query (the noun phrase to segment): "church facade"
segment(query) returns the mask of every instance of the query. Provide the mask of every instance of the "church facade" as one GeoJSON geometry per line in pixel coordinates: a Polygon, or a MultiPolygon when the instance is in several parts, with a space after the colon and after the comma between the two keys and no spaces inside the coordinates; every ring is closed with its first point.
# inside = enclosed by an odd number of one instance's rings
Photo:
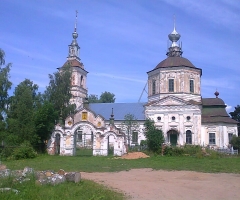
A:
{"type": "Polygon", "coordinates": [[[182,56],[182,49],[177,43],[180,37],[175,28],[172,33],[168,35],[169,39],[172,43],[168,50],[166,59],[162,61],[154,68],[148,72],[148,102],[140,103],[89,103],[86,101],[88,92],[87,89],[87,72],[79,57],[79,52],[80,48],[77,42],[77,28],[75,23],[72,42],[69,46],[69,52],[66,63],[71,66],[72,72],[72,90],[71,88],[72,97],[70,101],[77,106],[76,112],[65,119],[64,125],[57,124],[52,134],[48,147],[48,154],[75,155],[82,151],[87,149],[91,151],[92,155],[107,155],[111,154],[120,156],[126,153],[128,146],[136,146],[146,139],[144,135],[144,121],[148,118],[154,120],[156,127],[162,130],[166,144],[175,146],[192,145],[208,146],[215,149],[220,148],[227,148],[233,135],[237,135],[237,122],[229,117],[225,109],[226,105],[222,99],[218,98],[219,93],[216,90],[214,98],[202,98],[201,93],[201,81],[202,69],[196,67],[187,59],[182,56]],[[124,119],[127,114],[130,114],[136,118],[137,126],[132,126],[130,135],[124,123],[124,119]]]}

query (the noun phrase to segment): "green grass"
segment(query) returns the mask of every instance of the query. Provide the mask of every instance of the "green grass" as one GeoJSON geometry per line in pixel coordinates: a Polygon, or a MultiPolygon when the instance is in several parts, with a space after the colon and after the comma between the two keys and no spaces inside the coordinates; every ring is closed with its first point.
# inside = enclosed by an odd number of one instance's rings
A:
{"type": "Polygon", "coordinates": [[[18,195],[10,191],[4,192],[0,192],[0,199],[8,200],[18,200],[22,199],[27,200],[67,200],[65,199],[72,200],[80,199],[83,200],[121,200],[125,198],[124,195],[118,192],[110,190],[103,186],[93,182],[93,181],[84,180],[77,183],[67,182],[53,186],[51,185],[36,185],[33,177],[30,181],[22,182],[24,183],[19,183],[15,181],[11,178],[6,179],[1,181],[0,186],[1,188],[6,187],[10,187],[18,190],[19,191],[18,195]]]}
{"type": "MultiPolygon", "coordinates": [[[[6,160],[1,162],[11,170],[22,169],[27,166],[35,169],[36,170],[52,170],[57,171],[60,169],[67,171],[94,172],[110,172],[128,170],[136,168],[151,168],[157,170],[184,170],[214,173],[236,173],[240,174],[240,157],[235,156],[231,157],[220,157],[214,154],[208,157],[188,156],[152,156],[148,158],[132,160],[120,159],[116,159],[113,157],[89,156],[77,156],[73,157],[67,156],[60,156],[40,155],[36,158],[32,159],[18,160],[6,160]]],[[[8,187],[16,189],[20,191],[20,193],[16,195],[15,193],[9,192],[0,193],[0,199],[38,199],[50,200],[53,199],[83,199],[98,200],[102,199],[106,200],[111,199],[117,200],[126,198],[123,194],[110,190],[103,186],[88,180],[83,180],[78,183],[65,182],[65,183],[54,186],[50,185],[46,185],[40,186],[35,184],[34,179],[31,181],[22,183],[14,182],[9,178],[4,181],[1,180],[0,187],[8,187]]]]}
{"type": "Polygon", "coordinates": [[[164,156],[153,156],[149,158],[139,159],[133,160],[119,159],[115,159],[112,157],[90,156],[78,156],[74,157],[68,156],[59,156],[41,155],[36,158],[32,159],[20,160],[15,160],[3,161],[3,165],[4,163],[10,169],[22,169],[27,166],[35,169],[36,170],[53,170],[57,171],[60,169],[64,169],[65,171],[96,172],[112,172],[119,171],[128,170],[136,168],[150,168],[158,170],[185,170],[214,173],[240,173],[240,157],[201,157],[201,158],[189,156],[170,156],[172,157],[164,156]]]}

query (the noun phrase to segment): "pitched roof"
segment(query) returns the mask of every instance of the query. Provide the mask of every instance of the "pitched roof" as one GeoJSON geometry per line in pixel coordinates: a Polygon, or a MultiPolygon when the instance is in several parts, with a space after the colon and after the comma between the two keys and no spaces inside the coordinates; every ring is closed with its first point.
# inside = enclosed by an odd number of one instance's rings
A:
{"type": "Polygon", "coordinates": [[[203,98],[202,101],[202,123],[222,123],[237,124],[238,122],[234,120],[227,114],[226,109],[225,111],[226,106],[223,100],[219,98],[203,98]]]}
{"type": "Polygon", "coordinates": [[[169,67],[184,66],[195,68],[195,66],[187,59],[183,57],[169,57],[159,63],[155,68],[156,69],[165,67],[169,67]]]}
{"type": "Polygon", "coordinates": [[[114,119],[117,120],[124,120],[124,116],[127,114],[132,114],[139,120],[145,120],[145,118],[144,105],[147,103],[90,103],[88,108],[97,114],[101,114],[99,115],[103,116],[107,121],[110,117],[112,112],[112,107],[113,109],[114,119]]]}
{"type": "Polygon", "coordinates": [[[226,107],[225,103],[224,102],[221,98],[202,98],[202,102],[203,106],[222,106],[226,107]]]}
{"type": "Polygon", "coordinates": [[[64,64],[63,66],[68,65],[70,65],[72,67],[79,67],[83,69],[84,69],[84,67],[83,63],[75,59],[71,60],[67,60],[64,64]]]}

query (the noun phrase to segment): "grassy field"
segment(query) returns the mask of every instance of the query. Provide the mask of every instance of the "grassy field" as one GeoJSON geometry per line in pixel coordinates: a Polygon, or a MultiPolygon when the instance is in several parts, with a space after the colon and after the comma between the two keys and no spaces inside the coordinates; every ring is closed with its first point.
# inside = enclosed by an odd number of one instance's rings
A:
{"type": "Polygon", "coordinates": [[[10,200],[18,200],[22,199],[27,200],[66,200],[74,200],[78,199],[85,200],[121,200],[125,199],[124,195],[118,192],[109,189],[92,181],[85,180],[78,182],[80,183],[67,182],[53,186],[51,185],[39,185],[35,184],[34,178],[29,181],[23,182],[24,183],[19,183],[15,181],[11,178],[4,179],[6,180],[1,180],[0,184],[0,188],[9,187],[17,190],[20,192],[17,194],[11,191],[5,192],[0,192],[0,199],[5,200],[9,199],[10,200]]]}
{"type": "Polygon", "coordinates": [[[170,156],[172,157],[164,156],[152,156],[152,157],[133,160],[119,159],[114,159],[114,157],[87,156],[77,156],[73,157],[65,156],[59,156],[41,155],[34,159],[19,160],[15,160],[3,161],[2,163],[6,165],[9,169],[22,169],[27,166],[35,169],[36,170],[53,170],[57,171],[60,169],[64,169],[65,171],[96,172],[110,172],[128,170],[135,168],[152,168],[158,170],[184,170],[204,172],[215,173],[240,173],[240,157],[224,157],[218,158],[206,157],[200,158],[188,156],[170,156]]]}
{"type": "MultiPolygon", "coordinates": [[[[115,159],[114,157],[76,156],[75,157],[61,156],[39,155],[36,159],[14,160],[6,160],[1,162],[10,169],[15,170],[23,169],[27,166],[35,169],[36,170],[52,170],[57,171],[60,169],[67,171],[94,172],[111,172],[127,170],[138,168],[151,168],[157,170],[184,170],[214,173],[240,173],[240,157],[202,157],[200,158],[192,156],[154,156],[147,158],[133,160],[119,159],[115,159]]],[[[57,199],[79,199],[98,200],[102,199],[106,200],[110,199],[117,200],[126,198],[123,194],[110,190],[103,186],[87,180],[82,180],[78,183],[72,183],[68,182],[54,186],[50,185],[44,185],[42,186],[36,185],[34,181],[25,182],[21,184],[10,179],[0,182],[0,188],[7,187],[13,188],[21,191],[17,195],[12,192],[8,192],[0,193],[0,199],[42,199],[46,200],[57,199]]]]}

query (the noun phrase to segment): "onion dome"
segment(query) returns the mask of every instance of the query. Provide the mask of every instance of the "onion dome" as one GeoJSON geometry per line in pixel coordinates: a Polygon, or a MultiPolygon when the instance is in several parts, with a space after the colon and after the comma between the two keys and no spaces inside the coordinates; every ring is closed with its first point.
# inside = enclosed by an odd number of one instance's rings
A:
{"type": "Polygon", "coordinates": [[[174,29],[171,34],[168,35],[169,40],[172,41],[172,45],[171,46],[173,47],[178,46],[177,41],[180,39],[181,35],[179,34],[178,33],[175,28],[175,26],[174,24],[174,29]]]}
{"type": "Polygon", "coordinates": [[[177,32],[175,26],[175,22],[174,24],[174,29],[168,36],[169,39],[172,43],[168,50],[169,50],[166,55],[169,57],[181,57],[182,55],[182,51],[180,47],[178,46],[177,41],[180,39],[181,35],[177,32]]]}

